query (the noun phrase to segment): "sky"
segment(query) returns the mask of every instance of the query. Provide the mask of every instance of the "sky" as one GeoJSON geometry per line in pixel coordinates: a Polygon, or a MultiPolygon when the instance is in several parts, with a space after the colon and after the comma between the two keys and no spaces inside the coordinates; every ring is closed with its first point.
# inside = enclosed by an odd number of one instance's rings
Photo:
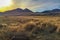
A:
{"type": "Polygon", "coordinates": [[[46,10],[59,9],[60,9],[60,0],[11,0],[12,4],[13,5],[9,5],[9,7],[6,6],[0,9],[0,11],[4,11],[10,10],[18,8],[22,8],[23,9],[27,8],[35,12],[40,12],[46,10]],[[3,10],[3,9],[4,9],[5,10],[3,10]]]}

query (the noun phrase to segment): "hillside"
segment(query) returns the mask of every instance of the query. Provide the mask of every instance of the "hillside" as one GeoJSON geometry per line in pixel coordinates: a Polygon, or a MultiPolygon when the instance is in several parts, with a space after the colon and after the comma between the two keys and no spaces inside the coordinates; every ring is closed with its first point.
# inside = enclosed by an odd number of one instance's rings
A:
{"type": "Polygon", "coordinates": [[[42,12],[34,12],[28,9],[27,8],[23,10],[24,9],[18,8],[17,9],[11,10],[4,12],[0,12],[0,16],[60,16],[60,9],[47,10],[42,12]]]}

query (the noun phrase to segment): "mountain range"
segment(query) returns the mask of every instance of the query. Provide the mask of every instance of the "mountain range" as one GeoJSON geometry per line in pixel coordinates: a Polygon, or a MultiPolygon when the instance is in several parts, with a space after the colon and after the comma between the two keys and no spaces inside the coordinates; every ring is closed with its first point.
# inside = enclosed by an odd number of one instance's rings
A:
{"type": "Polygon", "coordinates": [[[20,8],[18,8],[16,9],[3,12],[0,12],[0,16],[44,16],[42,15],[46,16],[44,15],[50,16],[54,16],[59,15],[60,17],[60,9],[47,10],[42,12],[34,12],[26,8],[24,10],[20,8]]]}

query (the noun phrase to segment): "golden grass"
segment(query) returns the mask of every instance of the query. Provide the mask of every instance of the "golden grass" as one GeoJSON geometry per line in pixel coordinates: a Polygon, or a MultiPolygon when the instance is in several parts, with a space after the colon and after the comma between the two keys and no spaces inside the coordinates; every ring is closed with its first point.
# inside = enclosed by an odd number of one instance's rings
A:
{"type": "MultiPolygon", "coordinates": [[[[53,25],[57,26],[58,27],[58,30],[60,29],[60,17],[57,16],[0,16],[0,24],[3,25],[4,28],[0,29],[0,36],[4,37],[2,38],[3,40],[5,39],[3,39],[5,37],[3,34],[7,35],[12,32],[12,35],[14,32],[18,32],[18,33],[23,30],[25,31],[24,29],[26,27],[26,25],[31,25],[31,24],[37,27],[41,27],[43,23],[51,23],[53,25]],[[5,31],[7,34],[5,34],[5,31]],[[6,26],[5,28],[4,26],[6,26]],[[2,34],[2,33],[4,33],[2,34]],[[1,34],[2,34],[2,35],[1,34]]],[[[42,39],[44,38],[41,35],[42,39]]],[[[29,32],[29,33],[32,33],[32,32],[29,32]]],[[[48,24],[47,24],[48,25],[48,24]]],[[[34,30],[33,30],[34,31],[34,30]]],[[[27,34],[28,34],[28,33],[27,34]]],[[[10,35],[9,35],[10,36],[10,35]]],[[[8,37],[7,37],[8,38],[8,37]]],[[[10,40],[10,39],[9,40],[10,40]]]]}
{"type": "Polygon", "coordinates": [[[35,24],[40,22],[41,24],[44,23],[50,23],[55,25],[59,27],[60,29],[60,17],[56,16],[0,16],[0,21],[1,19],[0,24],[4,24],[9,26],[8,27],[12,28],[16,29],[14,28],[19,28],[19,27],[23,28],[25,25],[30,24],[35,24]]]}

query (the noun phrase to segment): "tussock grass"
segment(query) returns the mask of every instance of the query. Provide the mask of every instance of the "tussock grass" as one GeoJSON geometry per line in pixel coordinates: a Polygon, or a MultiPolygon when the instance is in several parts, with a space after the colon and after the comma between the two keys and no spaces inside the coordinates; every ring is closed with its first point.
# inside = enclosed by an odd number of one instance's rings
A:
{"type": "Polygon", "coordinates": [[[7,16],[4,16],[0,17],[1,22],[0,20],[0,40],[60,40],[60,17],[53,17],[47,16],[49,17],[45,16],[10,16],[12,17],[7,16]]]}

